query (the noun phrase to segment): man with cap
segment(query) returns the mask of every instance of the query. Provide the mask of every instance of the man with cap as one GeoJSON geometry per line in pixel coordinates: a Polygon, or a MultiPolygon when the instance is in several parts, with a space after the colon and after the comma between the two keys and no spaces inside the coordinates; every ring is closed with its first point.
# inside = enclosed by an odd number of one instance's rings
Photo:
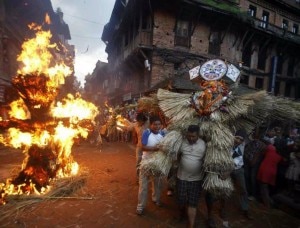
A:
{"type": "Polygon", "coordinates": [[[246,135],[245,132],[241,131],[237,131],[234,138],[234,145],[231,151],[231,153],[234,163],[234,169],[231,173],[231,177],[235,183],[235,186],[239,188],[240,200],[241,208],[245,217],[249,219],[253,219],[251,218],[248,212],[249,207],[248,202],[248,195],[247,191],[246,186],[244,171],[244,163],[243,159],[245,144],[245,139],[246,135]]]}
{"type": "MultiPolygon", "coordinates": [[[[224,180],[231,177],[239,191],[233,193],[233,194],[238,193],[239,195],[241,207],[244,216],[248,219],[252,219],[248,212],[249,207],[248,202],[248,196],[247,192],[243,165],[244,165],[243,160],[243,156],[245,145],[245,140],[246,134],[242,131],[237,131],[234,137],[234,143],[233,147],[231,151],[231,155],[234,163],[234,170],[230,171],[220,174],[220,178],[224,180]]],[[[212,228],[217,227],[214,220],[212,211],[214,206],[213,206],[216,200],[208,191],[205,196],[205,199],[208,212],[208,227],[212,228]]],[[[227,209],[228,199],[224,198],[220,198],[220,216],[223,221],[223,227],[229,227],[229,224],[227,214],[227,209]]]]}

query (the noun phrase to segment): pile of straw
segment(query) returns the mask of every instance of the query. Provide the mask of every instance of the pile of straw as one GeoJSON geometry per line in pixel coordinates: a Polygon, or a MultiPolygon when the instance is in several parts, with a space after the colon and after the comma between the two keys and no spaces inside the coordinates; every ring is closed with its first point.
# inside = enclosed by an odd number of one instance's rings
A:
{"type": "Polygon", "coordinates": [[[6,198],[7,204],[1,206],[0,215],[0,225],[4,223],[6,219],[10,219],[18,215],[18,214],[32,205],[40,202],[49,200],[68,199],[82,199],[87,200],[92,198],[88,197],[82,197],[70,196],[80,189],[85,184],[88,174],[88,170],[82,170],[79,175],[67,178],[64,178],[52,181],[51,186],[51,190],[47,194],[43,195],[38,195],[34,194],[30,195],[8,195],[6,198]]]}

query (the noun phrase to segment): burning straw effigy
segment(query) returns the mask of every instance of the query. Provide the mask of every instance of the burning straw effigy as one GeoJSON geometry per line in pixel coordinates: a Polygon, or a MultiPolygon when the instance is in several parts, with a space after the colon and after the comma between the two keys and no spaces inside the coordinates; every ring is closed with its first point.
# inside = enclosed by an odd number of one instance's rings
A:
{"type": "Polygon", "coordinates": [[[156,95],[141,99],[140,107],[149,107],[152,101],[152,107],[157,107],[168,120],[167,134],[160,144],[160,152],[155,155],[151,160],[141,164],[141,168],[156,173],[167,176],[172,166],[176,165],[176,158],[188,125],[193,124],[199,125],[201,133],[207,144],[207,148],[206,155],[204,159],[203,170],[204,177],[203,188],[208,191],[217,196],[229,196],[233,190],[233,185],[230,178],[223,180],[220,178],[220,174],[233,170],[234,166],[230,151],[233,146],[233,141],[234,135],[237,130],[242,129],[249,133],[261,123],[267,119],[282,120],[292,119],[296,121],[300,119],[300,104],[290,100],[273,96],[264,91],[259,91],[243,87],[239,83],[240,71],[233,65],[218,59],[214,59],[206,62],[201,66],[196,67],[190,71],[190,78],[194,81],[198,83],[201,89],[190,94],[172,92],[163,89],[159,89],[156,95]]]}
{"type": "Polygon", "coordinates": [[[21,170],[11,178],[4,183],[0,184],[0,205],[6,204],[1,210],[0,218],[3,219],[29,204],[43,200],[64,197],[72,193],[83,184],[87,175],[87,170],[79,172],[79,166],[72,156],[72,148],[75,137],[87,137],[90,124],[98,114],[98,110],[95,105],[82,99],[79,94],[74,95],[70,94],[60,101],[56,101],[59,89],[64,83],[64,78],[72,73],[70,68],[63,64],[56,64],[49,49],[56,48],[56,45],[50,43],[51,34],[50,31],[42,31],[40,26],[32,26],[36,31],[36,37],[25,42],[22,46],[22,52],[17,59],[22,63],[22,67],[18,71],[18,75],[12,79],[12,85],[18,93],[19,98],[10,104],[9,119],[4,121],[0,121],[0,125],[4,133],[0,135],[0,140],[5,146],[15,148],[22,150],[25,155],[21,170]]]}

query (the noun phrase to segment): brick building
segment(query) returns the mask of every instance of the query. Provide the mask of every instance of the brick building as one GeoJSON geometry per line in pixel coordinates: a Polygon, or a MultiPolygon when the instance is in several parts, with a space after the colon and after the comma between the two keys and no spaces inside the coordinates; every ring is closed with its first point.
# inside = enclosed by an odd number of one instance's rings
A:
{"type": "Polygon", "coordinates": [[[108,55],[108,74],[104,77],[108,80],[108,84],[100,86],[110,88],[107,93],[113,103],[119,103],[135,97],[148,90],[160,82],[176,76],[188,79],[188,71],[192,68],[201,64],[210,59],[219,58],[241,67],[242,73],[241,82],[251,87],[270,91],[277,95],[282,95],[296,99],[300,98],[300,37],[299,33],[300,17],[300,8],[299,1],[288,0],[284,1],[271,0],[267,1],[255,0],[162,0],[125,0],[116,0],[110,19],[106,25],[102,34],[102,39],[106,44],[106,51],[108,55]]]}
{"type": "Polygon", "coordinates": [[[108,83],[108,74],[107,63],[98,60],[94,69],[92,73],[87,75],[85,78],[86,82],[84,87],[85,97],[85,98],[89,100],[95,104],[100,105],[106,102],[107,100],[106,94],[110,93],[109,92],[109,88],[107,87],[108,83]]]}

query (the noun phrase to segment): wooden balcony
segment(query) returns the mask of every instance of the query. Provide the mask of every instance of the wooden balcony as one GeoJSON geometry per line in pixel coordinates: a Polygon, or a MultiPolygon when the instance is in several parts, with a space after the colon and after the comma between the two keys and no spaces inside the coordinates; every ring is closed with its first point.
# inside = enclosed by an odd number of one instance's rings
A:
{"type": "Polygon", "coordinates": [[[124,49],[123,56],[123,60],[125,60],[137,47],[144,46],[151,46],[152,44],[152,30],[141,30],[137,35],[132,41],[132,42],[127,45],[124,49]]]}

